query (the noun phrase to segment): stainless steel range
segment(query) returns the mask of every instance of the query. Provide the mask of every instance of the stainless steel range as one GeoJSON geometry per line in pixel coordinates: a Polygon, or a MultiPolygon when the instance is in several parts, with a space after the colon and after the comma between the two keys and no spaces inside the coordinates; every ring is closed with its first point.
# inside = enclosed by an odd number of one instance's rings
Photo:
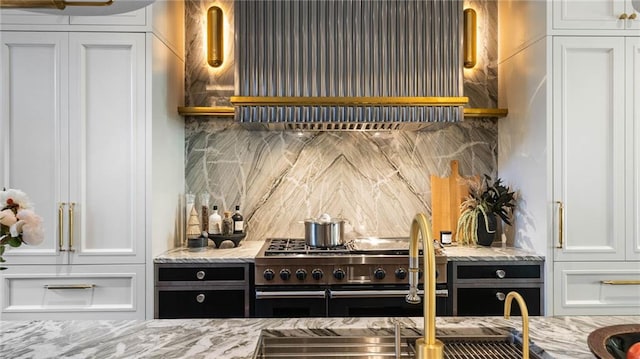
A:
{"type": "MultiPolygon", "coordinates": [[[[407,304],[403,298],[408,292],[409,238],[365,238],[348,241],[345,245],[328,248],[309,247],[303,238],[275,238],[267,240],[255,259],[256,315],[262,317],[337,316],[407,316],[422,315],[422,306],[407,304]]],[[[447,282],[447,257],[441,248],[436,252],[437,286],[437,307],[439,315],[450,315],[447,282]]]]}

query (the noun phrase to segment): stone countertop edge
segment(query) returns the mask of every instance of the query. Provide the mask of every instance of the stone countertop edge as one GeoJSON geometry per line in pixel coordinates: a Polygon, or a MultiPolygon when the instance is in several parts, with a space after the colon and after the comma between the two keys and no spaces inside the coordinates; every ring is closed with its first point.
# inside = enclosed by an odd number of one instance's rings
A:
{"type": "MultiPolygon", "coordinates": [[[[399,322],[403,328],[422,328],[422,317],[408,318],[391,317],[387,318],[315,318],[263,319],[255,318],[150,320],[144,321],[0,321],[0,358],[86,358],[90,357],[113,358],[193,358],[248,359],[252,357],[262,329],[268,329],[285,336],[287,330],[295,329],[295,333],[303,335],[336,335],[354,330],[365,335],[389,335],[393,332],[394,322],[399,322]]],[[[588,334],[596,329],[607,326],[640,322],[640,316],[578,316],[574,317],[531,317],[529,326],[531,341],[546,352],[545,358],[570,359],[594,358],[587,345],[588,334]]],[[[509,327],[522,331],[520,317],[513,317],[509,321],[499,317],[438,317],[436,325],[439,334],[454,334],[465,327],[489,333],[496,327],[509,327]]]]}
{"type": "Polygon", "coordinates": [[[221,248],[216,248],[212,245],[200,250],[194,250],[184,247],[176,248],[168,251],[154,258],[154,263],[158,264],[175,263],[243,263],[255,263],[255,257],[260,250],[264,242],[260,241],[241,241],[238,247],[224,246],[228,243],[223,243],[221,248]]]}
{"type": "MultiPolygon", "coordinates": [[[[228,243],[223,243],[223,248],[216,248],[211,245],[201,250],[194,250],[183,247],[173,249],[159,255],[154,258],[154,263],[160,264],[169,263],[228,263],[232,262],[237,263],[254,263],[256,256],[264,243],[263,241],[242,241],[238,247],[225,246],[228,243]]],[[[544,261],[546,257],[521,249],[512,247],[452,246],[446,246],[445,251],[449,261],[544,261]]]]}

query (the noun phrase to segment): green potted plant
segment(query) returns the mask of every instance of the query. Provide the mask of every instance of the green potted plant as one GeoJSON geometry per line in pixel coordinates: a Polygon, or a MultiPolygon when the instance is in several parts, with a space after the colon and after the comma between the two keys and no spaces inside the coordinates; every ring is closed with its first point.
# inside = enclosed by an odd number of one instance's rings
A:
{"type": "Polygon", "coordinates": [[[490,246],[495,237],[497,224],[497,220],[496,216],[501,218],[504,223],[511,225],[510,217],[512,210],[515,206],[515,193],[510,191],[509,187],[504,186],[500,177],[493,180],[487,174],[479,181],[472,181],[469,187],[469,196],[461,203],[461,211],[457,226],[457,241],[463,244],[476,244],[490,246]]]}

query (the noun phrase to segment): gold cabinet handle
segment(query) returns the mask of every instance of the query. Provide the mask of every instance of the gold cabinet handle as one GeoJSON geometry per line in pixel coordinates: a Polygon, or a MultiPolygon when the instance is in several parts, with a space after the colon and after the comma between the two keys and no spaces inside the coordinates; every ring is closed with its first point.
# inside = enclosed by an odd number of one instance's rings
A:
{"type": "Polygon", "coordinates": [[[58,240],[59,250],[60,252],[64,252],[67,250],[63,248],[63,229],[64,225],[63,218],[63,213],[64,207],[66,204],[65,202],[61,202],[60,204],[59,202],[58,215],[58,240]]]}
{"type": "Polygon", "coordinates": [[[75,252],[75,249],[73,248],[74,244],[74,208],[76,203],[74,202],[69,202],[69,208],[68,212],[69,216],[68,222],[69,228],[69,249],[67,249],[71,252],[75,252]]]}
{"type": "Polygon", "coordinates": [[[612,285],[640,285],[640,280],[603,280],[602,279],[601,284],[612,285]]]}
{"type": "Polygon", "coordinates": [[[628,20],[635,20],[637,18],[637,14],[635,13],[633,13],[629,15],[628,20]]]}
{"type": "Polygon", "coordinates": [[[623,13],[619,15],[619,19],[622,20],[624,20],[628,18],[628,15],[625,13],[623,13]]]}
{"type": "Polygon", "coordinates": [[[91,289],[95,287],[95,284],[71,284],[67,285],[44,285],[45,288],[50,290],[63,289],[91,289]]]}
{"type": "Polygon", "coordinates": [[[558,215],[559,219],[558,232],[558,246],[556,246],[556,248],[561,249],[563,248],[563,232],[564,222],[563,224],[564,218],[564,206],[562,202],[560,201],[556,201],[556,204],[558,204],[558,215]]]}

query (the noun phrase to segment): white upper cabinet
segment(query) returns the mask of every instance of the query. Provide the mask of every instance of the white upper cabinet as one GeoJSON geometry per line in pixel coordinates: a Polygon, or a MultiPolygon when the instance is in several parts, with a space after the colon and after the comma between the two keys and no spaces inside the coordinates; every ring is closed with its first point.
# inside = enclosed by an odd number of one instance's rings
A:
{"type": "Polygon", "coordinates": [[[554,29],[580,29],[603,30],[636,30],[640,29],[640,2],[637,0],[556,0],[552,2],[553,6],[553,25],[554,29]]]}
{"type": "Polygon", "coordinates": [[[10,264],[60,264],[145,263],[145,34],[109,33],[36,33],[4,32],[2,38],[2,114],[0,132],[3,147],[0,170],[1,185],[26,191],[44,221],[46,238],[43,244],[34,247],[24,246],[8,251],[5,255],[10,264]]]}

